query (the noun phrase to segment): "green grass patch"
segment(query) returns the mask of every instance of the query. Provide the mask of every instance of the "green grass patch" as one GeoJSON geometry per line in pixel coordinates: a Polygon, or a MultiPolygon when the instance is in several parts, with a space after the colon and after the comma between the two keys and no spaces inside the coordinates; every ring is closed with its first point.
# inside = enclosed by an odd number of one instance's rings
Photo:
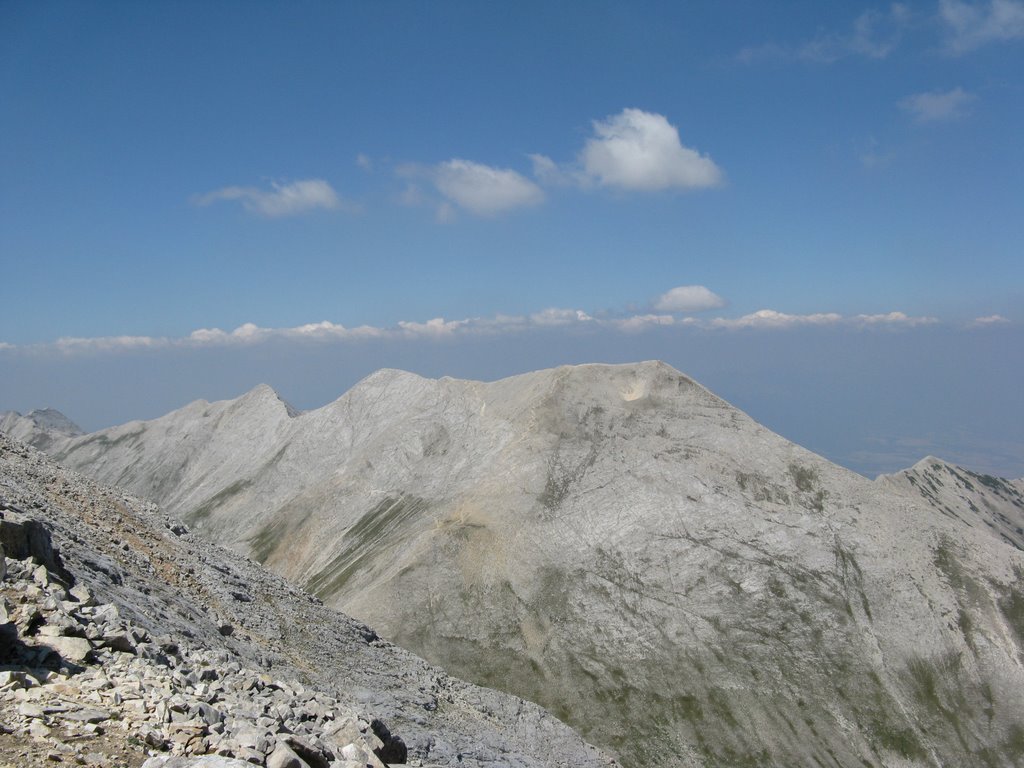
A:
{"type": "Polygon", "coordinates": [[[185,513],[182,519],[189,524],[200,523],[208,519],[216,508],[232,497],[243,491],[253,484],[251,480],[239,480],[226,487],[210,498],[198,507],[185,513]]]}
{"type": "Polygon", "coordinates": [[[404,494],[397,497],[387,497],[378,503],[360,518],[342,537],[339,552],[325,567],[306,582],[306,589],[321,598],[328,597],[340,591],[360,568],[369,567],[376,557],[388,548],[387,534],[401,527],[403,522],[427,509],[427,501],[419,497],[404,494]]]}
{"type": "Polygon", "coordinates": [[[802,466],[796,463],[791,463],[788,468],[789,473],[794,483],[798,490],[806,492],[812,491],[818,479],[818,473],[815,468],[802,466]]]}

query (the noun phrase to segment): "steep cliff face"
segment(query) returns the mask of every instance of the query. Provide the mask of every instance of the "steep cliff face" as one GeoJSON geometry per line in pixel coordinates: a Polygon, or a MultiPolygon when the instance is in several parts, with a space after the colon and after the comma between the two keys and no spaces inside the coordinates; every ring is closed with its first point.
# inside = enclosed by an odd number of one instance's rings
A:
{"type": "Polygon", "coordinates": [[[464,676],[538,701],[631,765],[1011,765],[1024,760],[1024,556],[988,528],[943,512],[933,499],[850,473],[773,434],[684,375],[658,362],[634,365],[565,367],[490,383],[426,379],[395,371],[380,371],[325,408],[297,415],[264,388],[227,403],[198,403],[166,417],[75,439],[59,454],[64,462],[162,500],[179,516],[371,624],[385,636],[464,676]]]}

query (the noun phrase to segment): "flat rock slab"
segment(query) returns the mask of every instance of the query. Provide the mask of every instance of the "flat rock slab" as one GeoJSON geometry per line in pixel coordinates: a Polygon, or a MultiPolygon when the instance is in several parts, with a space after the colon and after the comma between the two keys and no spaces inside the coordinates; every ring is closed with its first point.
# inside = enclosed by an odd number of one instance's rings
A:
{"type": "Polygon", "coordinates": [[[62,719],[90,723],[99,723],[108,720],[111,716],[109,712],[105,710],[96,708],[86,708],[78,710],[64,713],[60,715],[62,719]]]}
{"type": "Polygon", "coordinates": [[[84,638],[58,636],[56,637],[46,637],[44,643],[47,647],[51,648],[59,654],[65,660],[78,663],[86,660],[92,650],[92,646],[89,641],[84,638]]]}
{"type": "Polygon", "coordinates": [[[252,768],[252,763],[232,758],[217,756],[185,757],[176,756],[157,756],[148,759],[141,768],[252,768]]]}

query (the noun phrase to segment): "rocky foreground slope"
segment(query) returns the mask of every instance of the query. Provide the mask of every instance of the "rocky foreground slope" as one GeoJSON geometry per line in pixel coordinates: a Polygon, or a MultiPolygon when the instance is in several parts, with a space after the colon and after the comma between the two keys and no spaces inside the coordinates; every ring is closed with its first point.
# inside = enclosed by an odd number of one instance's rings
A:
{"type": "Polygon", "coordinates": [[[381,370],[324,408],[298,415],[265,386],[231,402],[198,402],[153,422],[138,422],[73,439],[57,452],[63,461],[165,503],[200,532],[246,553],[377,628],[384,636],[464,677],[538,701],[631,766],[898,766],[1021,765],[1024,751],[1024,555],[979,521],[938,509],[929,497],[851,473],[777,436],[677,371],[657,362],[634,365],[565,367],[488,383],[426,378],[381,370]]]}
{"type": "Polygon", "coordinates": [[[368,627],[328,608],[248,560],[198,538],[152,505],[58,467],[30,448],[0,435],[0,543],[6,552],[6,576],[0,583],[0,763],[23,766],[59,763],[138,766],[149,753],[217,755],[275,768],[350,768],[387,763],[488,766],[606,766],[610,761],[539,707],[507,695],[463,683],[381,639],[368,627]]]}

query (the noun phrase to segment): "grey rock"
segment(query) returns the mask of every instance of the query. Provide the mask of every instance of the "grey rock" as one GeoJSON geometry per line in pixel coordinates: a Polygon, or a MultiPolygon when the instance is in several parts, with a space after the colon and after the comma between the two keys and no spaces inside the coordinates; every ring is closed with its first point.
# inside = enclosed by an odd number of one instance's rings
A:
{"type": "Polygon", "coordinates": [[[45,566],[49,573],[66,580],[68,578],[53,547],[49,531],[43,523],[25,514],[10,508],[0,512],[0,545],[7,558],[22,559],[31,558],[38,564],[45,566]]]}
{"type": "Polygon", "coordinates": [[[345,760],[365,766],[372,766],[372,768],[387,768],[384,764],[376,755],[361,744],[353,743],[345,746],[341,749],[342,756],[345,760]]]}
{"type": "Polygon", "coordinates": [[[44,714],[44,708],[39,704],[28,702],[23,702],[17,706],[17,712],[20,716],[30,718],[41,718],[44,714]]]}
{"type": "Polygon", "coordinates": [[[120,618],[120,612],[116,605],[108,603],[98,606],[92,614],[94,621],[101,625],[105,625],[116,624],[120,618]]]}
{"type": "Polygon", "coordinates": [[[69,589],[68,592],[82,607],[88,607],[94,604],[93,595],[86,585],[82,584],[76,584],[69,589]]]}
{"type": "Polygon", "coordinates": [[[278,742],[279,748],[282,743],[289,748],[310,768],[329,768],[329,759],[322,752],[307,741],[295,735],[285,735],[278,742]]]}
{"type": "Polygon", "coordinates": [[[128,631],[120,631],[107,634],[102,637],[103,645],[117,651],[129,653],[136,653],[136,642],[128,631]]]}
{"type": "Polygon", "coordinates": [[[61,715],[62,719],[90,723],[100,723],[110,719],[110,713],[106,710],[95,708],[85,708],[68,712],[61,715]]]}
{"type": "Polygon", "coordinates": [[[279,742],[273,752],[268,756],[266,764],[267,768],[312,768],[303,760],[288,746],[284,742],[279,742]]]}
{"type": "Polygon", "coordinates": [[[197,707],[199,715],[206,724],[212,726],[224,720],[224,714],[209,704],[202,701],[197,707]]]}
{"type": "Polygon", "coordinates": [[[29,687],[32,683],[30,683],[27,673],[21,670],[4,670],[0,672],[0,691],[16,690],[29,687]]]}
{"type": "Polygon", "coordinates": [[[86,638],[59,636],[43,638],[44,644],[53,650],[66,660],[77,663],[85,661],[92,652],[92,646],[86,638]]]}

